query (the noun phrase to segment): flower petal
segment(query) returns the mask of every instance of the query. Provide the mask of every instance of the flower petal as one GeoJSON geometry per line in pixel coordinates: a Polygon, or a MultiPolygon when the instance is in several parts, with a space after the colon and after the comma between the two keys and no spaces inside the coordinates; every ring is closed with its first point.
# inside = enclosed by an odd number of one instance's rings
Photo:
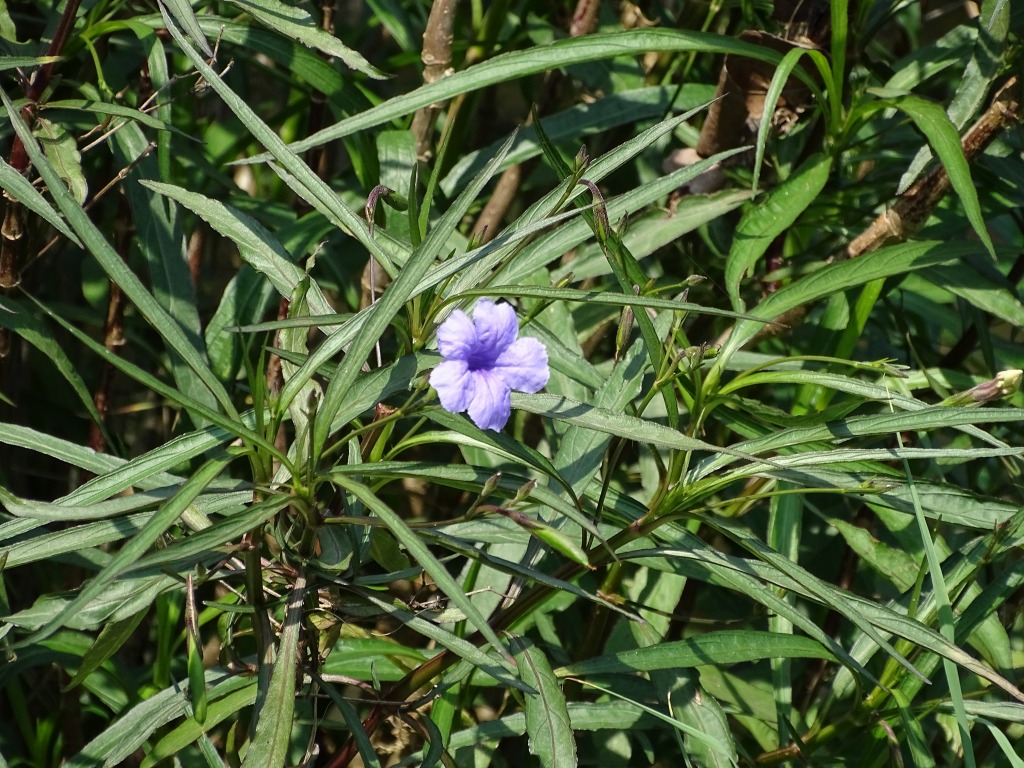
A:
{"type": "Polygon", "coordinates": [[[455,309],[451,314],[440,326],[437,331],[438,348],[442,356],[448,360],[468,360],[473,353],[477,345],[477,332],[474,323],[463,311],[455,309]]]}
{"type": "Polygon", "coordinates": [[[452,413],[459,413],[464,411],[468,408],[476,389],[475,382],[476,375],[468,369],[468,365],[465,361],[455,359],[441,362],[430,374],[429,381],[438,393],[441,404],[444,409],[452,413]]]}
{"type": "Polygon", "coordinates": [[[468,409],[469,416],[479,428],[484,429],[501,430],[507,422],[511,413],[510,390],[501,378],[490,371],[475,371],[473,377],[475,386],[468,409]]]}
{"type": "Polygon", "coordinates": [[[535,393],[544,387],[549,379],[548,355],[545,346],[536,339],[525,337],[514,342],[498,357],[493,370],[509,388],[529,393],[535,393]]]}
{"type": "Polygon", "coordinates": [[[476,305],[473,312],[477,343],[475,353],[477,360],[477,367],[488,367],[515,341],[519,329],[514,308],[506,303],[497,304],[487,299],[482,299],[476,305]]]}

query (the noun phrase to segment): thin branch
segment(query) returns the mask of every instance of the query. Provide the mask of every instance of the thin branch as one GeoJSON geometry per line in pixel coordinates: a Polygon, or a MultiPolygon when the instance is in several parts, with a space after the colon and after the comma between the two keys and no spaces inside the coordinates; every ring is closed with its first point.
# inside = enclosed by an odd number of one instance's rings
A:
{"type": "MultiPolygon", "coordinates": [[[[928,174],[903,193],[890,208],[883,212],[857,237],[844,250],[838,258],[856,258],[890,243],[906,240],[924,225],[937,205],[952,186],[945,167],[940,164],[928,174]]],[[[1014,75],[997,92],[990,106],[962,139],[962,146],[965,157],[969,163],[983,152],[1002,130],[1020,121],[1020,92],[1018,76],[1014,75]]]]}
{"type": "MultiPolygon", "coordinates": [[[[454,21],[458,0],[434,0],[423,37],[424,42],[421,58],[424,65],[423,82],[428,85],[450,75],[453,71],[451,67],[454,21]]],[[[429,158],[435,121],[443,103],[434,103],[417,111],[412,122],[412,131],[416,141],[417,156],[421,159],[429,158]]]]}

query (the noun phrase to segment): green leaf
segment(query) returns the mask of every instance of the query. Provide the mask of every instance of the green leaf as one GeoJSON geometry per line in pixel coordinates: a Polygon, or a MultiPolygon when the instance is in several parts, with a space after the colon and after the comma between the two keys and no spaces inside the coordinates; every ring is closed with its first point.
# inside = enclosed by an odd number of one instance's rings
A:
{"type": "Polygon", "coordinates": [[[512,518],[531,535],[571,561],[584,566],[589,566],[589,559],[585,550],[569,537],[557,529],[546,524],[529,518],[516,516],[512,518]]]}
{"type": "MultiPolygon", "coordinates": [[[[594,478],[605,458],[613,437],[609,433],[590,430],[578,425],[568,425],[558,443],[558,449],[553,460],[556,470],[565,482],[569,483],[577,496],[581,495],[594,478]]],[[[624,411],[641,392],[643,376],[648,370],[644,338],[639,337],[617,363],[590,400],[593,405],[615,412],[624,411]]],[[[671,315],[664,315],[658,318],[658,324],[655,330],[659,338],[664,338],[673,319],[671,315]]],[[[576,561],[586,565],[586,560],[576,561]]]]}
{"type": "Polygon", "coordinates": [[[193,10],[189,0],[158,0],[161,10],[171,15],[198,47],[205,57],[213,59],[214,53],[204,35],[196,15],[193,10]]]}
{"type": "MultiPolygon", "coordinates": [[[[377,598],[371,592],[362,596],[369,605],[376,608],[375,613],[382,613],[450,651],[463,659],[481,672],[498,681],[501,685],[527,693],[533,693],[534,689],[523,682],[510,671],[506,670],[503,659],[500,667],[494,656],[479,648],[474,644],[443,628],[438,624],[408,610],[377,598]]],[[[371,671],[375,671],[374,662],[370,660],[371,671]]]]}
{"type": "Polygon", "coordinates": [[[106,661],[112,657],[129,639],[149,611],[144,610],[124,619],[105,625],[93,643],[86,652],[75,675],[66,687],[70,689],[79,685],[106,661]]]}
{"type": "MultiPolygon", "coordinates": [[[[642,731],[660,727],[660,721],[631,702],[617,700],[609,701],[567,702],[567,710],[574,731],[627,730],[642,731]]],[[[481,723],[453,732],[448,749],[453,750],[492,740],[521,736],[527,732],[526,717],[523,711],[497,719],[481,723]]]]}
{"type": "MultiPolygon", "coordinates": [[[[260,27],[219,16],[205,14],[198,17],[200,28],[206,36],[220,39],[224,51],[224,44],[237,45],[247,50],[238,52],[240,57],[250,57],[255,53],[268,57],[277,64],[302,79],[311,88],[332,97],[345,111],[360,111],[368,105],[362,94],[356,95],[349,91],[347,80],[336,67],[316,52],[277,33],[260,27]]],[[[162,30],[166,27],[162,14],[135,17],[134,22],[149,28],[162,30]]],[[[101,24],[92,29],[102,28],[101,24]]]]}
{"type": "Polygon", "coordinates": [[[906,733],[906,742],[915,768],[932,768],[936,765],[923,730],[921,721],[915,717],[910,705],[910,701],[899,690],[893,690],[892,695],[897,704],[900,719],[906,733]]]}
{"type": "MultiPolygon", "coordinates": [[[[1010,0],[985,0],[981,3],[978,30],[966,24],[957,26],[946,37],[959,33],[964,36],[970,35],[974,45],[970,57],[957,84],[957,90],[947,110],[950,119],[957,129],[962,129],[983,104],[991,86],[1002,70],[1012,10],[1010,0]]],[[[902,193],[911,185],[933,156],[930,148],[926,146],[920,149],[901,178],[897,192],[902,193]]],[[[966,44],[953,49],[953,53],[959,53],[955,60],[957,65],[962,64],[965,54],[966,44]]],[[[902,87],[901,84],[890,81],[886,87],[902,87]]],[[[911,73],[916,67],[906,67],[903,72],[911,73]]],[[[929,58],[933,61],[937,58],[934,51],[929,58]]]]}
{"type": "MultiPolygon", "coordinates": [[[[909,463],[905,458],[902,463],[910,491],[916,520],[932,584],[932,597],[935,604],[940,633],[952,644],[955,639],[955,622],[946,577],[939,559],[938,548],[925,516],[909,463]]],[[[975,768],[974,748],[965,710],[962,689],[957,666],[951,659],[943,657],[943,667],[956,718],[960,738],[963,745],[966,767],[975,768]]],[[[897,435],[898,444],[902,447],[902,437],[897,435]]]]}
{"type": "Polygon", "coordinates": [[[318,27],[308,12],[300,8],[273,0],[229,0],[230,3],[245,11],[265,26],[331,57],[338,58],[349,67],[374,79],[384,79],[388,76],[374,67],[360,54],[344,45],[332,35],[318,27]]]}
{"type": "MultiPolygon", "coordinates": [[[[750,312],[764,320],[771,320],[788,311],[829,296],[835,293],[879,279],[901,274],[917,269],[955,262],[962,257],[980,252],[978,244],[939,241],[921,241],[882,248],[857,258],[827,265],[769,295],[750,312]]],[[[712,373],[706,379],[705,388],[712,391],[733,354],[749,341],[763,325],[743,320],[735,326],[721,350],[712,373]]]]}
{"type": "MultiPolygon", "coordinates": [[[[47,635],[46,626],[53,622],[76,630],[95,630],[106,622],[123,620],[150,607],[159,595],[178,586],[177,578],[169,576],[151,576],[140,579],[120,579],[84,600],[53,594],[43,595],[30,607],[3,618],[6,623],[27,629],[43,631],[47,635]]],[[[24,643],[25,647],[36,645],[30,636],[24,643]]],[[[80,555],[87,560],[90,551],[86,550],[80,555]]]]}
{"type": "MultiPolygon", "coordinates": [[[[143,185],[182,204],[198,215],[219,233],[229,238],[238,246],[240,255],[253,269],[267,277],[281,296],[290,299],[301,282],[307,278],[306,273],[295,264],[291,256],[274,236],[255,219],[217,200],[171,185],[153,181],[143,181],[143,185]]],[[[319,315],[334,315],[334,309],[323,295],[318,286],[314,282],[305,296],[311,310],[319,315]]],[[[326,326],[321,329],[329,334],[337,328],[326,326]]]]}
{"type": "MultiPolygon", "coordinates": [[[[39,57],[23,56],[15,56],[5,55],[0,58],[0,71],[11,69],[23,68],[27,69],[32,68],[46,64],[60,62],[60,56],[43,56],[39,57]]],[[[6,14],[6,7],[0,4],[0,24],[6,14]]]]}
{"type": "MultiPolygon", "coordinates": [[[[105,454],[100,454],[88,448],[23,426],[9,423],[1,423],[0,428],[0,443],[15,446],[48,456],[58,461],[98,474],[118,469],[124,467],[128,461],[105,454]]],[[[159,487],[180,484],[183,479],[160,471],[150,478],[151,482],[141,481],[137,486],[147,490],[159,487]]]]}
{"type": "Polygon", "coordinates": [[[719,768],[734,767],[738,765],[738,757],[735,740],[726,715],[720,703],[698,685],[690,683],[683,686],[681,693],[690,695],[688,699],[682,702],[675,700],[670,701],[672,715],[695,731],[704,734],[716,743],[712,746],[703,740],[690,738],[686,740],[687,754],[700,768],[719,768]]]}
{"type": "MultiPolygon", "coordinates": [[[[67,110],[107,116],[124,118],[135,122],[158,131],[167,131],[184,138],[194,139],[189,134],[164,121],[147,113],[123,104],[109,103],[93,99],[66,99],[49,101],[39,106],[43,113],[54,110],[67,110]]],[[[113,124],[118,125],[120,120],[113,124]]]]}
{"type": "Polygon", "coordinates": [[[210,731],[217,725],[255,702],[257,695],[257,684],[253,678],[251,684],[221,697],[209,703],[205,721],[202,725],[192,717],[187,718],[158,741],[142,761],[140,768],[152,768],[163,760],[173,758],[210,731]]]}
{"type": "MultiPolygon", "coordinates": [[[[970,493],[956,486],[947,484],[933,484],[917,481],[918,493],[926,514],[930,519],[982,530],[998,530],[1019,511],[1019,507],[996,499],[970,493]]],[[[806,467],[798,470],[773,470],[767,474],[778,478],[790,480],[803,486],[848,490],[859,495],[869,503],[904,514],[914,514],[909,490],[903,482],[891,481],[885,476],[874,472],[844,472],[823,468],[806,467]]]]}
{"type": "Polygon", "coordinates": [[[595,689],[605,694],[620,700],[620,705],[632,705],[651,715],[674,728],[684,733],[690,738],[701,742],[709,748],[718,752],[723,756],[731,756],[736,749],[731,741],[727,744],[695,727],[663,713],[658,710],[635,701],[632,701],[627,697],[612,690],[588,681],[583,681],[586,687],[595,689]]]}
{"type": "Polygon", "coordinates": [[[529,735],[529,748],[531,753],[538,758],[542,768],[574,768],[577,764],[576,746],[564,695],[544,653],[529,640],[520,636],[512,636],[509,641],[523,682],[535,689],[537,694],[525,696],[526,731],[529,735]]]}
{"type": "Polygon", "coordinates": [[[901,592],[909,590],[916,581],[921,567],[910,554],[901,549],[892,547],[874,538],[868,530],[837,518],[830,518],[829,523],[836,528],[853,551],[901,592]]]}
{"type": "Polygon", "coordinates": [[[967,217],[979,239],[995,260],[995,250],[984,219],[968,163],[964,154],[958,129],[952,122],[941,105],[913,95],[890,98],[884,101],[908,114],[927,139],[946,171],[953,189],[959,197],[967,217]]]}
{"type": "MultiPolygon", "coordinates": [[[[156,157],[148,153],[150,145],[140,126],[130,122],[114,132],[111,148],[117,161],[129,171],[122,186],[131,211],[139,246],[148,268],[153,296],[169,315],[175,319],[196,350],[203,350],[202,328],[179,209],[175,204],[143,188],[145,178],[158,176],[160,171],[156,157]]],[[[193,373],[180,356],[171,349],[170,353],[172,374],[179,390],[208,408],[216,411],[217,401],[214,395],[193,373]]],[[[208,422],[197,412],[190,412],[192,423],[199,428],[208,422]]]]}
{"type": "Polygon", "coordinates": [[[273,295],[273,286],[257,272],[247,265],[242,265],[225,287],[216,310],[206,325],[204,334],[212,371],[225,383],[235,379],[241,367],[244,347],[244,336],[229,330],[263,317],[273,295]]]}
{"type": "Polygon", "coordinates": [[[992,266],[991,262],[985,265],[975,265],[966,261],[957,267],[933,267],[923,271],[922,276],[934,284],[965,300],[978,309],[999,318],[1016,327],[1024,327],[1024,305],[1017,295],[1015,287],[992,266]]]}
{"type": "MultiPolygon", "coordinates": [[[[154,732],[184,715],[189,701],[179,685],[174,685],[133,706],[106,729],[91,740],[84,749],[64,764],[70,768],[111,768],[121,765],[143,746],[154,732]]],[[[251,690],[255,696],[256,678],[217,670],[207,670],[206,675],[207,683],[212,687],[210,694],[212,712],[216,706],[216,700],[228,697],[242,690],[251,690]]]]}
{"type": "MultiPolygon", "coordinates": [[[[410,180],[415,172],[418,161],[416,150],[416,140],[411,130],[386,130],[379,133],[376,140],[380,173],[379,183],[403,195],[409,192],[410,180]]],[[[386,228],[389,234],[406,243],[412,243],[410,219],[405,215],[400,215],[392,209],[386,212],[386,228]]],[[[387,211],[386,198],[382,197],[378,203],[376,215],[380,218],[382,209],[387,211]]]]}
{"type": "Polygon", "coordinates": [[[422,726],[427,733],[423,759],[420,764],[420,768],[434,768],[441,762],[445,749],[444,739],[439,729],[435,723],[432,717],[423,717],[419,719],[422,726]]]}
{"type": "MultiPolygon", "coordinates": [[[[771,498],[767,534],[765,539],[768,546],[782,555],[795,561],[800,560],[800,543],[803,532],[804,499],[801,495],[784,492],[793,490],[789,484],[780,483],[777,488],[781,495],[771,498]]],[[[789,740],[789,729],[800,720],[793,703],[793,666],[789,659],[776,658],[771,660],[771,679],[776,711],[777,737],[778,743],[783,744],[789,740]]],[[[777,614],[768,616],[768,626],[770,631],[784,636],[793,635],[794,625],[788,618],[777,614]]],[[[796,606],[795,594],[782,595],[791,605],[796,606]]]]}
{"type": "Polygon", "coordinates": [[[298,653],[307,584],[305,575],[300,571],[292,584],[282,630],[280,643],[276,653],[269,688],[257,712],[255,734],[242,762],[243,768],[283,768],[287,764],[288,752],[293,725],[295,699],[296,670],[300,661],[298,653]]]}
{"type": "Polygon", "coordinates": [[[216,559],[224,542],[234,540],[265,522],[289,503],[291,498],[286,494],[275,494],[264,501],[252,504],[242,505],[233,510],[223,510],[229,513],[215,524],[193,535],[176,539],[165,547],[149,553],[137,560],[128,570],[128,574],[140,574],[153,571],[160,568],[189,569],[204,558],[216,559]]]}
{"type": "MultiPolygon", "coordinates": [[[[1024,723],[1024,705],[1012,702],[986,702],[969,700],[964,702],[965,710],[973,717],[982,717],[1002,720],[1012,723],[1024,723]]],[[[944,702],[939,705],[940,709],[947,711],[952,711],[952,703],[944,702]]]]}
{"type": "MultiPolygon", "coordinates": [[[[411,462],[381,461],[350,467],[336,465],[326,477],[336,474],[351,474],[377,478],[398,477],[418,477],[463,490],[477,492],[494,474],[493,469],[459,464],[438,464],[430,462],[411,462]]],[[[539,484],[533,484],[525,500],[569,518],[596,537],[600,534],[597,527],[560,494],[539,484]]],[[[504,469],[493,492],[512,500],[530,479],[528,475],[504,469]]],[[[504,442],[482,443],[481,447],[516,462],[524,461],[524,453],[507,454],[500,449],[504,442]]],[[[427,433],[421,444],[426,445],[436,445],[438,433],[427,433]]],[[[549,465],[537,467],[538,471],[546,473],[550,471],[549,465]]],[[[451,532],[453,528],[447,527],[445,532],[451,532]]],[[[458,440],[452,440],[457,444],[463,444],[458,440]]]]}
{"type": "MultiPolygon", "coordinates": [[[[681,560],[700,560],[709,564],[716,563],[716,579],[750,583],[743,591],[753,599],[780,611],[789,611],[789,607],[777,599],[771,590],[765,591],[761,579],[826,605],[859,625],[869,623],[883,633],[897,635],[952,661],[996,685],[1019,701],[1024,701],[1024,694],[1009,681],[924,624],[894,609],[837,588],[804,572],[798,580],[790,576],[804,570],[793,564],[783,564],[778,557],[771,557],[771,564],[723,555],[713,550],[698,539],[688,534],[679,541],[688,545],[687,549],[661,550],[661,556],[681,560]]],[[[866,675],[863,666],[826,635],[821,635],[819,629],[803,615],[793,612],[789,619],[825,644],[845,663],[866,675]]],[[[746,537],[752,547],[763,552],[764,548],[754,537],[746,537]]],[[[878,643],[862,633],[865,644],[878,643]]],[[[628,558],[640,557],[640,552],[630,552],[628,558]]],[[[721,527],[724,521],[720,518],[715,521],[717,527],[721,527]]]]}
{"type": "Polygon", "coordinates": [[[1024,768],[1024,761],[1021,757],[1018,750],[1019,744],[1015,746],[1009,740],[1004,732],[994,724],[981,718],[976,719],[986,726],[1005,757],[1012,768],[1024,768]]]}
{"type": "MultiPolygon", "coordinates": [[[[818,103],[822,105],[823,111],[827,106],[826,121],[827,129],[831,133],[838,130],[841,117],[842,103],[842,82],[845,74],[840,71],[838,75],[834,73],[823,53],[815,49],[796,46],[785,54],[775,71],[764,98],[764,109],[767,114],[773,114],[780,97],[794,71],[809,83],[818,103]],[[798,65],[803,56],[809,57],[816,66],[827,88],[827,96],[821,93],[817,83],[813,83],[798,65]]],[[[773,120],[761,118],[756,143],[752,189],[757,190],[769,131],[772,125],[773,120]]],[[[843,53],[836,51],[834,65],[840,66],[843,53]]],[[[832,30],[834,35],[837,31],[837,26],[834,21],[832,30]]],[[[833,18],[837,3],[833,3],[833,18]]]]}
{"type": "Polygon", "coordinates": [[[673,641],[590,659],[556,669],[555,674],[559,676],[579,676],[613,674],[634,674],[639,671],[686,668],[708,665],[718,666],[777,658],[814,658],[834,661],[836,657],[815,640],[796,635],[783,635],[769,632],[740,630],[721,630],[677,641],[673,641]]]}
{"type": "MultiPolygon", "coordinates": [[[[852,417],[806,427],[795,427],[735,444],[735,449],[745,453],[758,455],[785,447],[809,444],[821,440],[828,441],[840,433],[845,437],[892,434],[904,431],[931,431],[964,424],[975,425],[990,423],[1010,423],[1024,420],[1024,409],[999,408],[981,409],[964,406],[931,406],[914,411],[885,413],[852,417]]],[[[735,461],[732,455],[719,451],[722,455],[710,457],[691,470],[691,480],[707,477],[720,467],[735,461]]],[[[874,488],[879,492],[886,489],[874,488]]]]}
{"type": "Polygon", "coordinates": [[[913,674],[921,676],[910,662],[895,648],[889,644],[855,605],[846,601],[843,591],[820,579],[763,542],[746,527],[724,519],[716,519],[710,524],[730,537],[761,561],[792,580],[798,585],[799,592],[825,605],[830,605],[887,652],[894,659],[913,674]]]}
{"type": "Polygon", "coordinates": [[[471,288],[461,291],[458,295],[463,297],[484,296],[496,296],[543,299],[550,301],[563,300],[597,306],[625,307],[630,306],[681,312],[689,314],[701,314],[738,319],[747,319],[760,322],[757,315],[731,311],[680,300],[620,293],[612,290],[586,290],[549,286],[528,286],[509,284],[482,288],[471,288]]]}
{"type": "Polygon", "coordinates": [[[705,451],[751,460],[754,456],[719,446],[715,446],[658,423],[626,414],[592,406],[560,396],[548,394],[527,394],[512,392],[512,407],[554,419],[562,420],[589,429],[636,441],[642,444],[653,445],[685,451],[705,451]]]}
{"type": "Polygon", "coordinates": [[[763,198],[748,204],[736,229],[726,266],[726,287],[734,308],[738,311],[744,311],[745,305],[739,294],[739,287],[742,280],[751,273],[756,263],[764,254],[774,239],[789,229],[806,209],[821,193],[828,179],[832,163],[831,158],[825,155],[818,155],[809,159],[793,174],[763,198]]]}
{"type": "Polygon", "coordinates": [[[138,533],[153,513],[143,513],[82,525],[69,527],[65,530],[50,532],[45,528],[37,535],[8,544],[5,549],[11,567],[53,558],[69,553],[86,552],[89,548],[110,544],[138,533]]]}
{"type": "MultiPolygon", "coordinates": [[[[338,123],[290,145],[292,152],[301,152],[406,115],[436,102],[446,101],[467,92],[553,70],[615,57],[656,51],[674,53],[699,52],[718,54],[736,54],[777,65],[783,57],[776,51],[729,37],[702,32],[661,28],[655,29],[620,31],[559,40],[550,44],[500,55],[406,94],[393,98],[382,104],[338,123]]],[[[265,156],[250,158],[250,162],[266,160],[265,156]]]]}
{"type": "Polygon", "coordinates": [[[61,125],[41,117],[37,117],[32,130],[50,163],[60,178],[66,185],[75,201],[81,206],[88,197],[88,184],[81,167],[81,158],[75,138],[61,125]]]}

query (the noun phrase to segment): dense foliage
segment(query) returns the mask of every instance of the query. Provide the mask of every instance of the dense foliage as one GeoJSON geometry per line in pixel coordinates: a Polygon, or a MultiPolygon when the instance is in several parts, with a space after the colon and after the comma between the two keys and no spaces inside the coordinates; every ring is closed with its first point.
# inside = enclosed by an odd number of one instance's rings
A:
{"type": "Polygon", "coordinates": [[[1024,182],[1019,81],[1021,2],[815,1],[612,2],[458,1],[104,0],[0,0],[0,184],[4,190],[0,272],[0,766],[490,766],[805,765],[1024,766],[1024,603],[1022,445],[1024,182]]]}

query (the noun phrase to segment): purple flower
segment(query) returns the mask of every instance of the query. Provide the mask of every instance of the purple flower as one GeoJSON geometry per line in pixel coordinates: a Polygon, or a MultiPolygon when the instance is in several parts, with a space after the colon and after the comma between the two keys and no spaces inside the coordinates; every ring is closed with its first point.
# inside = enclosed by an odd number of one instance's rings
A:
{"type": "Polygon", "coordinates": [[[481,429],[502,430],[511,413],[510,394],[512,389],[533,393],[544,387],[549,380],[548,357],[544,345],[533,338],[517,339],[518,325],[514,309],[507,303],[497,304],[484,298],[476,304],[472,321],[463,311],[456,310],[439,326],[437,334],[439,351],[444,359],[430,375],[430,383],[437,391],[443,408],[452,413],[467,411],[473,422],[481,429]]]}

